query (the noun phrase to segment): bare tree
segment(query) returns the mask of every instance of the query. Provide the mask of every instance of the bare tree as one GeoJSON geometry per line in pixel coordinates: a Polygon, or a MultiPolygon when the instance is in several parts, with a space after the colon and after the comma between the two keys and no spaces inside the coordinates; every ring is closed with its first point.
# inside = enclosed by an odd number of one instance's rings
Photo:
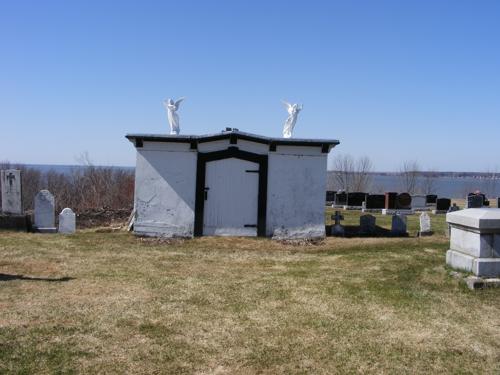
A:
{"type": "Polygon", "coordinates": [[[334,169],[333,174],[336,186],[338,190],[343,190],[347,192],[366,191],[370,188],[372,179],[371,173],[372,169],[372,162],[367,156],[361,157],[356,161],[351,155],[345,154],[347,155],[339,155],[334,161],[334,169]]]}
{"type": "Polygon", "coordinates": [[[354,171],[354,161],[351,155],[339,155],[334,161],[334,177],[338,190],[342,190],[347,192],[351,191],[353,177],[354,171]]]}
{"type": "Polygon", "coordinates": [[[418,162],[414,160],[415,161],[405,161],[402,165],[400,169],[400,173],[399,175],[401,187],[403,191],[413,194],[417,192],[417,187],[418,177],[420,173],[420,168],[418,162]]]}
{"type": "Polygon", "coordinates": [[[420,182],[420,189],[422,193],[427,195],[435,193],[436,189],[437,178],[436,173],[433,169],[429,171],[425,172],[420,182]]]}
{"type": "Polygon", "coordinates": [[[362,192],[366,192],[371,188],[372,182],[372,177],[371,173],[373,168],[373,165],[371,161],[367,156],[364,156],[359,158],[356,162],[356,167],[354,172],[353,181],[353,191],[362,192]]]}

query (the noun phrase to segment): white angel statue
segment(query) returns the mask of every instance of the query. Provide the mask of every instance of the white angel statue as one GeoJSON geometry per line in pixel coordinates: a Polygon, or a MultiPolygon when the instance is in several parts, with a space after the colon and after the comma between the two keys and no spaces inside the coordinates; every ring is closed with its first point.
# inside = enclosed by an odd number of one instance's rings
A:
{"type": "Polygon", "coordinates": [[[168,120],[170,125],[170,134],[174,135],[178,135],[180,132],[180,126],[179,117],[177,113],[176,113],[179,107],[179,104],[186,98],[182,97],[175,101],[172,99],[165,100],[163,103],[167,111],[168,120]]]}
{"type": "Polygon", "coordinates": [[[291,138],[297,119],[299,112],[303,109],[303,105],[293,104],[293,105],[287,102],[282,100],[282,101],[286,107],[289,115],[285,122],[283,129],[283,137],[286,138],[291,138]]]}

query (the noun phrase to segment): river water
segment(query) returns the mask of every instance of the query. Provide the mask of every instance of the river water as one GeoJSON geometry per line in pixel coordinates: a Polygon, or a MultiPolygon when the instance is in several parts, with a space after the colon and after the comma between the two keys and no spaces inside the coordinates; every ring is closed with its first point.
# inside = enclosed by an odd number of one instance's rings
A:
{"type": "MultiPolygon", "coordinates": [[[[467,193],[479,190],[484,193],[487,197],[492,198],[500,196],[500,179],[492,179],[468,177],[436,177],[433,182],[432,194],[436,194],[440,197],[456,198],[466,198],[467,193]]],[[[398,176],[392,175],[372,175],[371,188],[366,192],[371,193],[382,193],[390,191],[401,192],[403,191],[401,180],[398,176]]],[[[338,190],[333,176],[329,172],[328,181],[328,190],[338,190]]],[[[420,178],[416,185],[422,186],[424,181],[420,178]]]]}

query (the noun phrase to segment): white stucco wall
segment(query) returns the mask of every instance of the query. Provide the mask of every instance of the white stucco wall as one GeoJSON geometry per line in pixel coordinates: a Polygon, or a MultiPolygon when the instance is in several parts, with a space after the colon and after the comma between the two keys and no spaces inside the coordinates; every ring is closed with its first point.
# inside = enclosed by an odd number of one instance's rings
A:
{"type": "Polygon", "coordinates": [[[189,237],[193,236],[194,229],[195,188],[197,155],[196,150],[189,150],[189,144],[183,143],[171,143],[145,142],[142,148],[137,149],[135,197],[135,204],[136,214],[134,228],[135,234],[154,236],[171,236],[189,237]]]}
{"type": "Polygon", "coordinates": [[[326,189],[326,179],[327,153],[321,153],[318,147],[306,149],[302,146],[298,153],[293,153],[295,147],[278,147],[277,152],[269,152],[268,192],[267,211],[266,234],[272,236],[289,238],[320,237],[325,236],[324,203],[324,197],[326,189]]]}
{"type": "Polygon", "coordinates": [[[324,200],[326,185],[327,153],[321,153],[321,147],[293,146],[278,145],[276,151],[269,151],[269,145],[239,139],[237,144],[231,145],[228,140],[199,143],[198,150],[190,150],[190,143],[144,142],[143,147],[137,148],[135,199],[136,216],[134,230],[138,235],[161,236],[175,236],[190,237],[194,235],[197,152],[209,152],[226,149],[231,146],[235,146],[244,151],[268,155],[268,173],[266,235],[285,238],[321,237],[325,235],[324,200]]]}

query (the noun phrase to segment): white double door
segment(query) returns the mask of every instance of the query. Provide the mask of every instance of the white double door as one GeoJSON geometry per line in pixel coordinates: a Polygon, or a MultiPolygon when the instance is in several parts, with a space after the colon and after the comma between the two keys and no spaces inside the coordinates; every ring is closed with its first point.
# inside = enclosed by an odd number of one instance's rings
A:
{"type": "Polygon", "coordinates": [[[235,158],[230,158],[206,162],[204,214],[203,229],[203,235],[234,236],[257,236],[258,206],[259,164],[235,158]]]}

